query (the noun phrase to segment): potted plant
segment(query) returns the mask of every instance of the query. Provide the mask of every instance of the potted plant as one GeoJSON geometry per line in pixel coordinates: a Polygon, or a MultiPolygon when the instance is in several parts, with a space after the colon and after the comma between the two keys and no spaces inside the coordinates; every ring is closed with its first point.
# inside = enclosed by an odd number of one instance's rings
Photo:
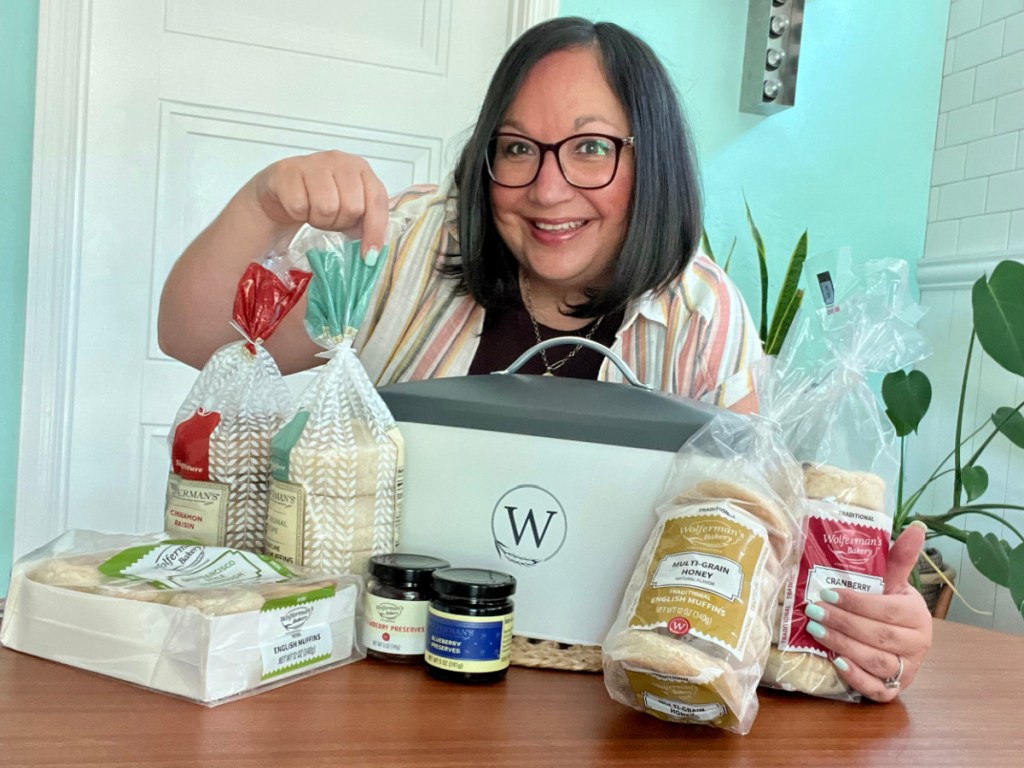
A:
{"type": "Polygon", "coordinates": [[[929,527],[929,537],[945,536],[962,542],[974,567],[997,585],[1007,588],[1022,617],[1024,613],[1024,525],[1023,506],[1002,502],[988,502],[980,500],[989,488],[989,476],[981,462],[986,448],[996,439],[1005,439],[1024,450],[1024,402],[997,408],[989,419],[972,429],[964,423],[964,408],[968,393],[968,376],[977,344],[995,363],[1016,376],[1024,376],[1024,264],[1008,260],[998,263],[991,275],[979,278],[972,288],[972,326],[960,391],[952,449],[921,485],[909,494],[904,486],[904,462],[907,438],[916,431],[930,404],[932,391],[929,379],[922,371],[897,371],[887,374],[882,383],[882,394],[888,415],[900,439],[900,468],[893,536],[917,519],[929,527]],[[968,514],[997,519],[1014,538],[1009,542],[991,533],[984,534],[963,525],[968,514]],[[949,501],[939,510],[922,510],[919,505],[924,491],[935,482],[949,483],[949,501]],[[976,437],[982,440],[969,455],[966,445],[976,437]],[[996,512],[1006,512],[1005,519],[996,512]]]}
{"type": "MultiPolygon", "coordinates": [[[[800,306],[804,292],[798,287],[807,253],[808,231],[804,230],[791,255],[778,293],[770,323],[768,319],[768,304],[769,280],[765,246],[761,235],[754,221],[748,203],[744,200],[747,221],[755,247],[759,265],[761,295],[760,300],[759,335],[766,355],[778,354],[800,306]]],[[[716,261],[707,233],[702,230],[701,247],[703,252],[716,261]]],[[[728,273],[736,243],[735,236],[722,267],[728,273]]]]}

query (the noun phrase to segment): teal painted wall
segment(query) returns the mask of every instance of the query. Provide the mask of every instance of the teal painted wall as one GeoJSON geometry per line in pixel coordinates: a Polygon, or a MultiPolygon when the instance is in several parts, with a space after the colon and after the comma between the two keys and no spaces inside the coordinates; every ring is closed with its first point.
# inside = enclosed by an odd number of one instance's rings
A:
{"type": "Polygon", "coordinates": [[[773,300],[783,267],[804,228],[809,229],[810,253],[850,245],[856,259],[898,257],[915,263],[923,251],[949,4],[948,0],[916,0],[857,2],[842,0],[806,0],[795,107],[767,117],[738,111],[748,0],[640,0],[630,3],[607,0],[562,0],[559,13],[618,23],[645,39],[664,60],[682,97],[698,143],[706,205],[706,228],[716,255],[723,256],[735,236],[739,237],[730,273],[755,311],[761,302],[756,258],[743,210],[744,192],[763,236],[771,266],[773,300]]]}
{"type": "Polygon", "coordinates": [[[0,597],[7,593],[12,552],[20,406],[29,228],[38,0],[6,0],[0,8],[0,57],[4,71],[0,81],[0,167],[0,237],[3,243],[3,257],[0,261],[0,597]]]}

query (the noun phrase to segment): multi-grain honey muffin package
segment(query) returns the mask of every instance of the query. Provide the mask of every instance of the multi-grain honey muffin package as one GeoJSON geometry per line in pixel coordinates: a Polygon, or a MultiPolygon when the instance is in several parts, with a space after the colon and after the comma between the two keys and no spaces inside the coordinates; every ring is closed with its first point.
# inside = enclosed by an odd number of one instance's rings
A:
{"type": "Polygon", "coordinates": [[[263,345],[292,307],[299,301],[310,279],[310,273],[294,267],[288,257],[272,252],[260,263],[250,263],[238,284],[231,323],[241,338],[217,350],[207,362],[177,414],[169,436],[172,466],[166,493],[165,528],[168,534],[205,544],[263,551],[270,472],[270,440],[283,423],[290,407],[290,393],[275,361],[263,345]]]}
{"type": "Polygon", "coordinates": [[[792,568],[799,533],[792,511],[800,506],[800,472],[771,421],[725,413],[708,424],[680,449],[657,507],[658,518],[622,599],[619,613],[602,646],[605,685],[614,700],[668,722],[706,725],[744,734],[750,730],[758,710],[757,687],[766,664],[777,595],[787,572],[792,568]]]}
{"type": "Polygon", "coordinates": [[[403,477],[403,442],[395,421],[364,370],[353,345],[387,255],[387,246],[372,263],[360,256],[360,243],[337,233],[309,232],[291,247],[302,251],[312,271],[305,322],[310,337],[325,350],[319,354],[327,360],[301,395],[285,424],[270,441],[272,474],[265,551],[284,562],[365,576],[370,556],[395,550],[403,477]]]}
{"type": "Polygon", "coordinates": [[[763,682],[766,686],[854,702],[861,697],[846,685],[831,662],[835,656],[809,633],[805,606],[820,601],[823,590],[852,589],[876,595],[886,592],[884,577],[892,534],[899,455],[896,434],[868,376],[901,369],[927,356],[930,346],[915,326],[923,312],[911,296],[906,263],[898,260],[877,260],[854,264],[847,250],[811,258],[804,264],[808,290],[774,368],[761,391],[762,412],[780,423],[787,446],[800,463],[807,500],[800,515],[803,544],[798,563],[779,598],[779,621],[763,682]]]}

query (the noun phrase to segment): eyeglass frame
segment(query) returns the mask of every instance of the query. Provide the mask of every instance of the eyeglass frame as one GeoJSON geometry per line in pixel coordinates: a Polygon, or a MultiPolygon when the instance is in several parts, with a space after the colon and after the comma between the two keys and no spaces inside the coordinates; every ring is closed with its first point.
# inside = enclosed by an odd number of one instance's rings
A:
{"type": "Polygon", "coordinates": [[[523,134],[508,132],[501,132],[493,135],[488,142],[488,150],[485,154],[485,162],[489,176],[492,182],[506,188],[520,189],[532,185],[537,179],[543,166],[546,153],[550,151],[554,155],[558,168],[566,183],[575,188],[590,190],[602,189],[610,185],[615,179],[623,147],[635,147],[635,136],[618,137],[607,134],[593,132],[573,134],[555,143],[544,143],[523,134]],[[568,177],[562,163],[559,152],[562,146],[575,138],[596,137],[609,140],[616,147],[615,162],[610,178],[603,184],[596,186],[582,186],[571,181],[568,177]],[[490,159],[490,145],[502,137],[510,137],[524,139],[535,145],[541,150],[534,176],[527,183],[515,185],[502,183],[495,178],[490,159]]]}

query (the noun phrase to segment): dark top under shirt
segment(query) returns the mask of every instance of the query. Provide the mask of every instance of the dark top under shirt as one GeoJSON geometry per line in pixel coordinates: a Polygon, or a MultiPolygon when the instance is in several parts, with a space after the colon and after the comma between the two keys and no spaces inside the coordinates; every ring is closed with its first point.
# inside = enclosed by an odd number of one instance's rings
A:
{"type": "MultiPolygon", "coordinates": [[[[504,370],[524,352],[538,342],[529,315],[523,306],[502,310],[488,310],[478,348],[468,371],[469,375],[487,374],[499,370],[504,370]]],[[[555,376],[588,379],[596,379],[605,356],[584,346],[565,364],[554,371],[555,376]]],[[[624,317],[624,310],[604,317],[591,339],[610,348],[624,317]]],[[[561,331],[538,324],[542,340],[565,336],[585,336],[594,327],[591,323],[575,331],[561,331]]],[[[537,352],[516,373],[543,375],[546,371],[541,354],[537,352]]],[[[575,346],[567,344],[546,349],[548,361],[553,365],[570,353],[575,346]]]]}

